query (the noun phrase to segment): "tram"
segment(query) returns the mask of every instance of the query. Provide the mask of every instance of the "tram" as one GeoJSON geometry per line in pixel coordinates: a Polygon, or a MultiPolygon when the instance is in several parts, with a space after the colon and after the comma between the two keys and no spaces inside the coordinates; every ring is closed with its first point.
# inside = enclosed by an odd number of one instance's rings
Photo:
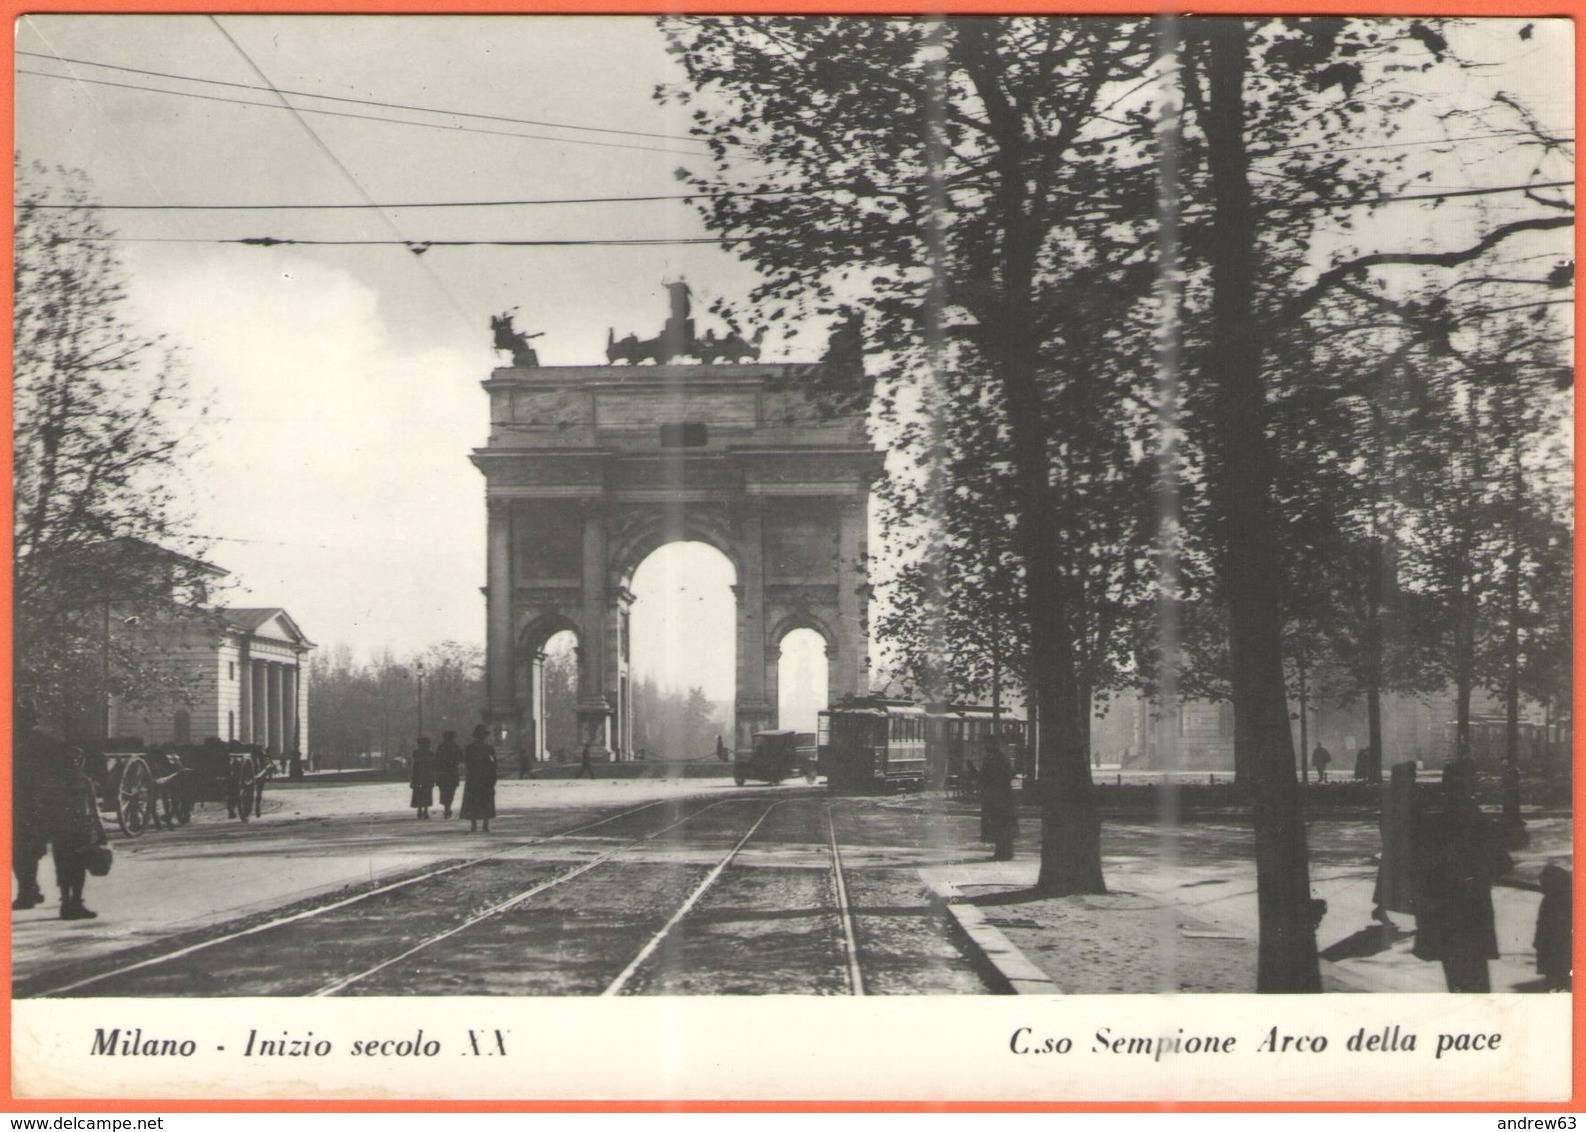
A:
{"type": "Polygon", "coordinates": [[[978,764],[982,755],[985,739],[994,735],[999,737],[1001,749],[1018,773],[1028,777],[1035,775],[1027,721],[1011,712],[984,705],[946,703],[927,705],[927,743],[928,781],[933,788],[956,790],[965,784],[965,763],[978,764]]]}
{"type": "Polygon", "coordinates": [[[986,737],[999,735],[1002,749],[1020,774],[1034,775],[1027,721],[1013,713],[983,705],[942,703],[922,705],[910,701],[867,697],[849,699],[818,716],[818,766],[832,790],[842,792],[877,792],[898,789],[963,789],[972,775],[965,776],[965,766],[978,764],[986,737]]]}
{"type": "Polygon", "coordinates": [[[849,699],[837,707],[819,713],[817,727],[817,755],[819,772],[826,777],[830,791],[867,793],[922,789],[926,781],[926,709],[911,702],[872,697],[849,699]]]}

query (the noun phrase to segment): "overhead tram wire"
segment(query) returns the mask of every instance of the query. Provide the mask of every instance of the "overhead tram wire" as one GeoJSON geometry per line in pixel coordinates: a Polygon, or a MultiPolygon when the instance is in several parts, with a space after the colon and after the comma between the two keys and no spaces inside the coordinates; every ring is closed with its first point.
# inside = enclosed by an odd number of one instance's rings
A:
{"type": "MultiPolygon", "coordinates": [[[[286,98],[277,92],[282,104],[288,107],[299,124],[354,189],[375,211],[386,228],[418,258],[429,246],[420,246],[411,241],[403,241],[401,232],[387,213],[379,209],[362,184],[286,98]]],[[[273,87],[269,78],[252,58],[228,31],[215,15],[211,14],[208,19],[244,60],[262,82],[273,87]]],[[[470,319],[462,304],[446,286],[439,276],[420,260],[419,265],[438,291],[446,297],[462,323],[468,324],[470,319]]]]}
{"type": "MultiPolygon", "coordinates": [[[[48,53],[17,50],[16,55],[57,61],[67,65],[88,66],[131,74],[246,90],[269,91],[289,96],[375,107],[573,131],[604,133],[685,142],[697,145],[705,144],[701,139],[679,134],[593,126],[425,106],[254,85],[75,58],[48,53]]],[[[1533,130],[1513,129],[1480,134],[1438,138],[1423,138],[1328,147],[1329,153],[1445,145],[1510,137],[1535,137],[1533,130]]],[[[16,73],[196,98],[270,109],[280,108],[273,104],[242,101],[139,85],[20,69],[16,73]]],[[[339,116],[507,136],[585,144],[596,143],[503,131],[473,130],[463,127],[343,113],[339,116]]],[[[1255,160],[1317,147],[1309,142],[1253,150],[1250,155],[1255,160]]],[[[1539,140],[1572,145],[1573,138],[1545,136],[1539,140]]],[[[333,111],[312,109],[314,113],[337,114],[333,111]]],[[[652,152],[674,152],[670,149],[645,149],[652,152]]]]}
{"type": "MultiPolygon", "coordinates": [[[[513,200],[401,202],[383,202],[375,204],[375,208],[412,209],[478,208],[628,203],[644,203],[766,196],[813,196],[823,192],[837,191],[835,186],[797,189],[775,189],[601,197],[545,198],[513,200]]],[[[272,211],[353,210],[368,209],[370,205],[358,202],[255,204],[122,204],[87,202],[83,203],[41,203],[34,207],[46,209],[112,211],[272,211]]]]}
{"type": "MultiPolygon", "coordinates": [[[[169,95],[205,101],[263,109],[301,111],[319,115],[418,127],[458,133],[467,133],[566,144],[673,154],[681,152],[674,147],[657,147],[570,137],[561,137],[434,122],[427,122],[312,107],[297,107],[289,103],[276,104],[223,97],[78,76],[56,74],[19,68],[16,73],[77,83],[105,86],[148,93],[169,95]]],[[[688,152],[690,156],[707,156],[704,150],[688,152]]]]}
{"type": "MultiPolygon", "coordinates": [[[[338,246],[403,246],[417,252],[435,247],[495,246],[506,247],[640,246],[705,244],[726,245],[749,242],[752,236],[739,236],[518,239],[454,239],[414,240],[397,233],[394,240],[304,238],[265,236],[231,237],[159,237],[113,236],[90,238],[68,238],[68,242],[111,243],[187,243],[232,244],[265,247],[299,245],[338,246]]],[[[1321,201],[1271,207],[1268,212],[1328,211],[1351,207],[1379,207],[1384,205],[1532,191],[1537,189],[1571,187],[1575,182],[1561,181],[1532,184],[1438,191],[1346,201],[1321,201]]],[[[241,206],[250,209],[336,207],[380,210],[425,207],[421,205],[380,204],[372,202],[361,205],[318,206],[241,206]]],[[[154,211],[185,211],[198,208],[221,209],[228,206],[150,206],[131,206],[154,211]]],[[[435,207],[487,207],[518,202],[456,202],[435,207]]],[[[1097,214],[1082,218],[1103,223],[1116,223],[1116,215],[1097,214]]],[[[838,189],[828,188],[819,190],[785,191],[788,195],[802,195],[838,189]]],[[[121,206],[62,205],[54,207],[88,208],[121,206]]],[[[777,190],[766,195],[781,195],[784,190],[777,190]]],[[[1191,209],[1186,215],[1204,215],[1191,209]]]]}
{"type": "Polygon", "coordinates": [[[668,140],[700,142],[685,135],[548,121],[469,111],[462,111],[272,87],[266,87],[183,74],[138,68],[18,49],[17,55],[58,61],[69,65],[88,66],[134,74],[237,89],[252,90],[374,107],[461,117],[546,128],[613,134],[668,140]]]}

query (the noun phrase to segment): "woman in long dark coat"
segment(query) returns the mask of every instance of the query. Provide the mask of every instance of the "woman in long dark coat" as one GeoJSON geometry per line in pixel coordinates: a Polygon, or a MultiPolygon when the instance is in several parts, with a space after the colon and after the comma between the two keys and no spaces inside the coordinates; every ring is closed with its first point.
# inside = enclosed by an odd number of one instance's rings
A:
{"type": "Polygon", "coordinates": [[[486,742],[488,730],[482,723],[473,731],[473,741],[464,752],[465,778],[460,816],[470,819],[470,832],[477,832],[482,820],[484,832],[489,832],[489,820],[496,816],[495,795],[497,776],[497,760],[494,748],[486,742]]]}
{"type": "Polygon", "coordinates": [[[413,754],[410,784],[412,792],[410,805],[415,808],[419,819],[428,819],[430,809],[434,802],[437,766],[436,756],[430,745],[430,738],[422,735],[413,754]]]}
{"type": "Polygon", "coordinates": [[[1491,890],[1493,882],[1513,868],[1495,825],[1483,815],[1474,798],[1474,765],[1467,757],[1445,766],[1441,805],[1424,813],[1417,830],[1415,891],[1416,939],[1412,952],[1420,959],[1441,962],[1449,992],[1486,993],[1490,991],[1489,961],[1499,957],[1491,890]]]}
{"type": "Polygon", "coordinates": [[[1013,769],[994,737],[988,737],[979,776],[982,811],[982,838],[994,844],[994,860],[1004,861],[1013,859],[1015,838],[1018,828],[1017,812],[1012,789],[1013,769]]]}

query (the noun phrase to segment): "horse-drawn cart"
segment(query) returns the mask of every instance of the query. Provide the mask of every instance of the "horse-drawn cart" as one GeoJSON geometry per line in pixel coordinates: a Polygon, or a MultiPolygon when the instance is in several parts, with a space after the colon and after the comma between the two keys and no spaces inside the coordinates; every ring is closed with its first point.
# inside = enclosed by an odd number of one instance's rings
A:
{"type": "Polygon", "coordinates": [[[89,770],[97,785],[101,813],[114,816],[124,834],[135,838],[149,829],[171,828],[187,824],[197,803],[225,803],[228,815],[246,821],[261,814],[264,783],[272,774],[273,764],[262,747],[212,739],[199,745],[157,746],[144,750],[141,743],[129,748],[104,750],[89,770]]]}
{"type": "Polygon", "coordinates": [[[245,822],[262,814],[262,797],[265,781],[273,774],[273,763],[262,747],[212,739],[200,745],[181,746],[161,752],[170,774],[162,789],[161,814],[167,824],[186,824],[196,803],[225,803],[228,817],[235,817],[245,822]]]}
{"type": "Polygon", "coordinates": [[[97,767],[90,763],[88,770],[96,784],[100,811],[105,814],[113,814],[123,833],[129,837],[137,837],[157,821],[156,801],[159,785],[148,758],[142,750],[106,750],[100,754],[97,767]]]}

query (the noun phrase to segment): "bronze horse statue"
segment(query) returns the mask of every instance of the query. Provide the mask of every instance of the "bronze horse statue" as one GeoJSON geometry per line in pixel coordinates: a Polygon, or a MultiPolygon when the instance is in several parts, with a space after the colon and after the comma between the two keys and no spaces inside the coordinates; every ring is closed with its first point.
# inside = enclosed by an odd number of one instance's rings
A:
{"type": "Polygon", "coordinates": [[[490,325],[494,336],[494,347],[511,353],[514,367],[539,367],[538,354],[529,343],[530,339],[543,336],[543,332],[528,334],[514,329],[513,322],[513,312],[509,311],[500,315],[492,316],[490,325]]]}

